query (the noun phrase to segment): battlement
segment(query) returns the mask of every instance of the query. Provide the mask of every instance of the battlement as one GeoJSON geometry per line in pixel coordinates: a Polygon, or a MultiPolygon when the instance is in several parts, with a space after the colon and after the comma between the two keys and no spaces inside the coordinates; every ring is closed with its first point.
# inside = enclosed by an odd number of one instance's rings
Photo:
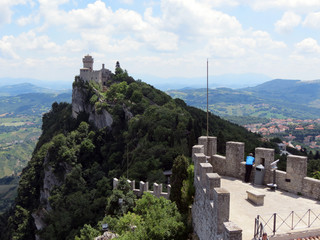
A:
{"type": "MultiPolygon", "coordinates": [[[[163,197],[167,199],[169,199],[170,196],[171,186],[169,183],[167,186],[167,192],[163,192],[163,185],[161,184],[154,183],[153,186],[153,191],[149,191],[149,182],[145,182],[141,181],[139,183],[139,189],[135,189],[135,180],[129,181],[131,180],[127,180],[131,187],[131,189],[134,193],[136,196],[140,197],[142,196],[144,192],[148,192],[157,197],[163,197]]],[[[119,181],[117,178],[113,178],[113,188],[114,190],[117,186],[119,181]]]]}
{"type": "MultiPolygon", "coordinates": [[[[245,144],[241,142],[236,142],[230,141],[226,143],[226,156],[219,155],[216,153],[217,145],[217,137],[209,137],[203,136],[198,138],[198,144],[193,147],[192,153],[193,161],[196,155],[197,157],[199,152],[202,152],[201,162],[207,162],[211,164],[213,168],[213,172],[217,173],[223,176],[235,177],[235,178],[243,180],[245,175],[245,159],[244,152],[245,144]],[[205,151],[209,153],[209,155],[204,155],[205,151]]],[[[292,155],[288,155],[286,172],[278,170],[276,170],[276,183],[278,187],[283,190],[297,194],[299,194],[316,199],[320,199],[320,180],[307,177],[307,157],[292,155]]],[[[255,149],[255,165],[263,164],[265,171],[265,175],[263,181],[265,185],[273,182],[273,172],[271,168],[271,163],[275,161],[274,157],[275,157],[274,149],[273,149],[259,147],[255,149]]],[[[255,166],[252,170],[251,179],[252,183],[255,175],[255,166]]],[[[195,171],[198,171],[196,164],[195,166],[195,171]]]]}
{"type": "MultiPolygon", "coordinates": [[[[245,144],[241,142],[236,142],[230,141],[226,143],[226,155],[224,156],[217,154],[217,138],[203,136],[198,138],[198,144],[192,147],[192,160],[194,163],[194,176],[195,198],[192,210],[193,222],[194,229],[200,239],[233,239],[238,240],[242,239],[242,230],[236,225],[229,221],[230,207],[230,193],[220,185],[220,176],[226,176],[244,180],[245,174],[245,157],[244,152],[245,144]]],[[[289,155],[287,158],[287,172],[276,170],[276,183],[279,189],[317,199],[320,199],[320,180],[310,178],[306,176],[307,172],[307,157],[289,155]]],[[[263,180],[263,184],[272,183],[273,179],[273,171],[270,164],[275,161],[274,156],[275,156],[274,149],[271,149],[259,147],[255,149],[255,165],[263,164],[265,170],[265,174],[263,180]]],[[[253,167],[251,177],[252,183],[255,175],[255,167],[253,167]]]]}
{"type": "Polygon", "coordinates": [[[215,152],[203,145],[200,145],[202,139],[199,139],[200,144],[193,147],[193,159],[195,172],[194,176],[195,196],[194,203],[192,209],[193,222],[194,230],[200,239],[231,239],[238,240],[242,239],[242,230],[233,223],[229,222],[230,208],[230,193],[221,186],[221,178],[218,174],[213,172],[213,168],[212,164],[208,162],[209,158],[203,153],[207,150],[212,153],[215,152]]]}

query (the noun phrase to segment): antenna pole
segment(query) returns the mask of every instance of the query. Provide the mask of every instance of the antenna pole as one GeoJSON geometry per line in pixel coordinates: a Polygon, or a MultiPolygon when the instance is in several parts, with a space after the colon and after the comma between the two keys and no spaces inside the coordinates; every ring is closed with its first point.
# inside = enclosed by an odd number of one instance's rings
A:
{"type": "Polygon", "coordinates": [[[209,100],[208,95],[208,58],[207,61],[207,142],[208,140],[209,123],[209,119],[208,104],[208,98],[209,100]]]}

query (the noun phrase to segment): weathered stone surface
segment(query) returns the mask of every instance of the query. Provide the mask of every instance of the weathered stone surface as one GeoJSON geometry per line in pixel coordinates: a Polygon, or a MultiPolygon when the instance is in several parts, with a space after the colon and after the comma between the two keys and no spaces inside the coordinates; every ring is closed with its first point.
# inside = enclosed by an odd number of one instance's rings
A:
{"type": "Polygon", "coordinates": [[[202,136],[198,138],[198,141],[199,145],[203,145],[204,147],[204,154],[205,154],[210,157],[216,154],[217,152],[217,139],[216,137],[208,136],[202,136]]]}
{"type": "MultiPolygon", "coordinates": [[[[128,180],[127,181],[130,185],[131,190],[133,191],[136,196],[140,197],[142,196],[144,192],[148,192],[157,197],[163,197],[167,199],[169,199],[171,191],[171,185],[169,184],[165,187],[167,187],[167,192],[163,192],[163,184],[159,184],[155,183],[153,185],[153,191],[149,191],[149,183],[147,182],[140,181],[139,183],[139,187],[137,190],[135,187],[135,180],[132,181],[128,180]]],[[[114,190],[117,186],[119,182],[120,181],[116,178],[113,178],[113,188],[114,190]]]]}
{"type": "Polygon", "coordinates": [[[260,163],[261,164],[264,166],[265,170],[264,184],[267,184],[272,182],[272,178],[273,176],[271,170],[271,166],[270,164],[275,160],[274,158],[275,154],[274,149],[262,148],[256,148],[255,151],[255,164],[257,167],[260,163]]]}
{"type": "Polygon", "coordinates": [[[99,237],[94,238],[94,240],[107,240],[117,238],[118,236],[117,234],[110,232],[104,232],[102,236],[97,236],[99,237]]]}
{"type": "Polygon", "coordinates": [[[231,222],[225,222],[224,225],[224,230],[223,239],[234,240],[241,240],[242,238],[242,229],[241,229],[235,224],[231,222]]]}
{"type": "Polygon", "coordinates": [[[230,141],[226,143],[226,164],[225,169],[227,177],[228,176],[237,177],[235,178],[240,178],[239,170],[240,168],[241,163],[244,159],[244,143],[240,142],[234,142],[230,141]]]}
{"type": "MultiPolygon", "coordinates": [[[[89,121],[93,122],[95,126],[99,129],[106,127],[111,127],[113,120],[112,116],[109,112],[104,109],[103,108],[100,114],[96,111],[94,106],[87,102],[87,94],[85,89],[80,87],[75,86],[73,87],[72,96],[72,115],[75,119],[76,118],[80,112],[84,112],[88,114],[89,114],[89,121]]],[[[132,113],[131,116],[128,110],[128,109],[124,110],[128,119],[132,117],[132,113]]]]}
{"type": "Polygon", "coordinates": [[[303,188],[303,180],[306,176],[307,172],[307,157],[291,155],[290,154],[287,158],[286,180],[288,182],[286,190],[290,192],[297,193],[301,193],[303,188]]]}
{"type": "Polygon", "coordinates": [[[51,206],[50,205],[49,198],[54,187],[60,186],[64,183],[62,182],[65,178],[66,174],[70,172],[72,168],[68,164],[64,163],[61,163],[62,168],[64,169],[64,173],[62,177],[62,179],[57,178],[53,171],[51,166],[49,162],[49,158],[50,157],[46,156],[43,163],[44,175],[43,184],[41,189],[40,190],[40,201],[44,208],[33,213],[32,214],[37,230],[41,230],[45,225],[45,213],[46,213],[52,210],[51,206]]]}

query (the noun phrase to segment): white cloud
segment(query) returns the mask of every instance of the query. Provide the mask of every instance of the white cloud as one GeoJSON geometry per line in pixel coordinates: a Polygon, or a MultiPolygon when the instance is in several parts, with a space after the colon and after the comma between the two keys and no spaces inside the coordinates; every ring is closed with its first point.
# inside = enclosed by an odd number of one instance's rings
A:
{"type": "Polygon", "coordinates": [[[294,10],[297,12],[308,12],[320,7],[320,1],[316,0],[261,0],[253,1],[250,0],[246,1],[253,9],[258,10],[265,10],[277,8],[278,9],[283,9],[287,10],[289,9],[294,10]]]}
{"type": "Polygon", "coordinates": [[[14,51],[12,47],[11,41],[13,38],[13,36],[4,36],[0,41],[0,58],[9,59],[18,59],[19,57],[14,51]]]}
{"type": "Polygon", "coordinates": [[[320,28],[320,12],[311,12],[313,13],[309,13],[305,19],[305,22],[304,20],[303,25],[308,27],[315,28],[320,28]]]}
{"type": "Polygon", "coordinates": [[[208,6],[215,7],[229,6],[234,7],[239,5],[239,1],[237,0],[214,0],[216,1],[208,0],[202,0],[198,1],[204,4],[207,4],[208,6]]]}
{"type": "Polygon", "coordinates": [[[16,37],[11,35],[9,36],[3,36],[0,40],[0,58],[16,59],[23,58],[22,56],[27,55],[35,55],[39,54],[41,56],[58,54],[56,53],[61,52],[61,48],[57,44],[50,40],[48,36],[44,35],[39,35],[41,36],[36,35],[33,31],[28,31],[30,32],[23,33],[16,37]]]}
{"type": "Polygon", "coordinates": [[[241,25],[238,20],[234,17],[221,12],[215,10],[207,4],[202,3],[194,0],[187,1],[179,0],[162,0],[161,4],[161,8],[163,13],[163,19],[165,26],[168,30],[175,31],[182,35],[188,39],[199,36],[203,37],[214,36],[238,35],[242,30],[241,25]]]}
{"type": "Polygon", "coordinates": [[[1,14],[0,15],[0,25],[7,24],[11,22],[11,18],[13,13],[11,9],[11,7],[16,5],[23,4],[27,4],[29,1],[30,3],[33,1],[27,0],[1,0],[0,3],[1,14]]]}
{"type": "Polygon", "coordinates": [[[320,52],[320,47],[315,39],[311,38],[307,38],[303,40],[295,45],[295,53],[298,55],[308,56],[313,55],[318,55],[320,52]]]}
{"type": "Polygon", "coordinates": [[[262,49],[267,50],[277,49],[276,50],[283,48],[286,48],[286,44],[285,43],[280,41],[273,41],[269,33],[264,31],[254,31],[252,34],[255,41],[256,41],[257,47],[259,47],[262,51],[262,49]]]}
{"type": "MultiPolygon", "coordinates": [[[[86,42],[88,38],[95,39],[97,40],[93,44],[98,47],[100,45],[102,50],[109,49],[108,44],[110,44],[109,38],[118,39],[119,43],[125,43],[129,46],[134,46],[134,50],[138,46],[137,41],[144,43],[151,48],[162,51],[171,51],[177,49],[178,42],[178,38],[174,33],[163,30],[156,25],[152,24],[160,20],[152,17],[152,10],[148,9],[145,13],[146,20],[142,15],[134,11],[125,9],[119,9],[114,12],[101,1],[97,1],[91,4],[88,4],[86,8],[73,10],[68,12],[60,10],[57,7],[49,8],[47,1],[42,0],[43,2],[41,15],[45,17],[46,21],[43,30],[51,25],[61,25],[65,28],[70,30],[76,33],[80,32],[82,37],[86,42]],[[104,38],[104,46],[100,43],[104,38]],[[127,41],[133,41],[130,43],[127,41]]],[[[123,49],[128,49],[125,45],[123,49]]]]}
{"type": "Polygon", "coordinates": [[[299,25],[301,21],[301,17],[293,12],[285,12],[280,20],[275,23],[275,30],[280,33],[288,33],[292,31],[294,27],[298,26],[299,25]]]}
{"type": "Polygon", "coordinates": [[[120,0],[120,2],[131,5],[132,4],[134,3],[134,0],[120,0]]]}
{"type": "MultiPolygon", "coordinates": [[[[100,0],[94,1],[81,8],[70,9],[70,5],[77,6],[74,2],[70,3],[66,0],[39,0],[39,4],[32,11],[20,16],[16,22],[26,31],[12,36],[0,37],[0,63],[5,57],[12,60],[7,63],[14,67],[18,63],[25,66],[20,71],[33,77],[40,76],[40,72],[34,73],[29,68],[41,67],[43,72],[51,72],[50,76],[58,74],[63,75],[63,71],[72,76],[78,73],[78,67],[81,67],[81,57],[86,53],[92,54],[97,64],[104,62],[108,68],[113,68],[116,60],[120,61],[123,67],[132,72],[170,77],[182,75],[195,76],[201,75],[204,62],[206,58],[212,58],[215,74],[230,72],[252,72],[254,68],[263,71],[270,70],[283,59],[288,56],[289,48],[284,42],[275,40],[267,31],[260,31],[258,27],[254,29],[245,29],[235,16],[223,12],[225,5],[228,9],[248,0],[162,0],[153,4],[134,1],[147,9],[135,10],[130,9],[130,0],[121,8],[113,8],[100,0]],[[66,61],[72,67],[66,68],[66,61]],[[68,8],[63,7],[66,2],[68,8]]],[[[278,24],[282,31],[293,27],[292,22],[285,14],[278,24]]]]}

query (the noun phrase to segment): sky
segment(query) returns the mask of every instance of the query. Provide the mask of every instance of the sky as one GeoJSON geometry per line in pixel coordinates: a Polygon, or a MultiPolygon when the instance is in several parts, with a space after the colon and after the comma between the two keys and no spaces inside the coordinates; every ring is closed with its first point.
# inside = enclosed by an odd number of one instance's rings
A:
{"type": "Polygon", "coordinates": [[[99,0],[95,1],[77,0],[0,0],[0,78],[31,78],[47,81],[65,81],[72,82],[82,66],[82,56],[89,54],[94,58],[94,69],[100,69],[103,62],[109,70],[114,71],[116,61],[135,78],[150,76],[161,78],[189,78],[205,76],[207,58],[209,62],[209,75],[254,73],[267,75],[271,78],[278,78],[307,80],[320,79],[320,0],[140,0],[99,0]]]}

